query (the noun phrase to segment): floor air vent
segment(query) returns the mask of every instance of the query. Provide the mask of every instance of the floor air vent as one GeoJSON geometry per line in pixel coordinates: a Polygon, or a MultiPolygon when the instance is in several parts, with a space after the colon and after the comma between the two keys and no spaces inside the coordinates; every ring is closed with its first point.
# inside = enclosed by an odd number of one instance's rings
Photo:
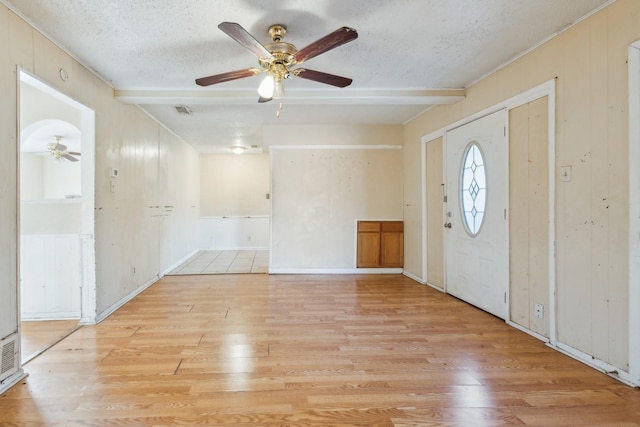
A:
{"type": "Polygon", "coordinates": [[[2,381],[6,378],[18,370],[17,361],[17,356],[16,339],[17,335],[15,335],[0,341],[1,350],[0,371],[0,381],[2,381]]]}

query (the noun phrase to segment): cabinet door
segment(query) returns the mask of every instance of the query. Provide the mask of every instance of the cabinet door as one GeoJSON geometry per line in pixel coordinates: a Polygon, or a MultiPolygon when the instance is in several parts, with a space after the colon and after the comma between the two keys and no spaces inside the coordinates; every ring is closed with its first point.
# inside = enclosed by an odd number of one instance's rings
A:
{"type": "Polygon", "coordinates": [[[389,221],[381,223],[381,232],[380,267],[391,267],[395,268],[403,266],[403,222],[399,221],[389,221]]]}
{"type": "Polygon", "coordinates": [[[379,267],[380,259],[380,234],[377,232],[358,232],[357,253],[357,267],[362,268],[368,268],[379,267]]]}
{"type": "Polygon", "coordinates": [[[381,243],[380,266],[383,267],[403,267],[403,232],[381,232],[381,243]]]}

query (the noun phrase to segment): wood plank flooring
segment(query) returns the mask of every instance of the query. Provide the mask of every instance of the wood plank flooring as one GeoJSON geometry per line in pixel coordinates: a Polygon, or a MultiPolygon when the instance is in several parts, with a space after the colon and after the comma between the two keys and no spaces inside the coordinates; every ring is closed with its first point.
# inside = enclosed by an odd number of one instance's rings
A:
{"type": "Polygon", "coordinates": [[[23,363],[33,358],[50,346],[55,343],[75,329],[78,324],[78,319],[72,320],[54,320],[32,321],[21,321],[21,350],[23,363]]]}
{"type": "Polygon", "coordinates": [[[260,426],[640,426],[640,392],[555,351],[485,312],[401,276],[292,276],[248,275],[166,276],[100,324],[83,327],[25,366],[29,377],[0,397],[0,425],[14,426],[171,426],[175,425],[260,426]]]}

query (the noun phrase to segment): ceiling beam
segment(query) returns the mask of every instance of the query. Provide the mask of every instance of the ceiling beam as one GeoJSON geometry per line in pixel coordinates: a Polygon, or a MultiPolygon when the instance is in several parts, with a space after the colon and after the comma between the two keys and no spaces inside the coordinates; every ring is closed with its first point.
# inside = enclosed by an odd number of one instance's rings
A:
{"type": "MultiPolygon", "coordinates": [[[[460,101],[465,98],[465,89],[394,90],[296,90],[292,89],[286,91],[285,99],[287,104],[316,104],[377,105],[427,105],[450,104],[460,101]]],[[[120,101],[127,104],[209,105],[234,104],[256,104],[258,97],[257,92],[253,90],[114,90],[114,97],[120,101]]]]}

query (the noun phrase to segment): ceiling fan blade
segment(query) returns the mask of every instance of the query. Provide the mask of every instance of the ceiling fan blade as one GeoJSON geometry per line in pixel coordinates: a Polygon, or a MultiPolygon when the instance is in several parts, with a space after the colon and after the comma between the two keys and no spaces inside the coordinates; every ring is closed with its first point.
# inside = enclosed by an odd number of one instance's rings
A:
{"type": "Polygon", "coordinates": [[[80,160],[66,153],[64,153],[60,156],[68,160],[74,162],[78,162],[76,161],[80,160]]]}
{"type": "Polygon", "coordinates": [[[347,27],[342,27],[337,30],[299,50],[294,55],[295,60],[300,63],[351,41],[358,37],[357,31],[355,29],[347,27]]]}
{"type": "Polygon", "coordinates": [[[50,150],[55,151],[66,151],[67,147],[66,145],[58,143],[54,143],[49,146],[50,150]]]}
{"type": "Polygon", "coordinates": [[[247,69],[240,70],[223,73],[201,78],[196,79],[195,82],[200,86],[207,86],[224,82],[248,77],[254,76],[258,74],[263,71],[256,68],[251,68],[247,69]]]}
{"type": "Polygon", "coordinates": [[[76,156],[81,156],[81,153],[79,152],[68,152],[68,154],[76,156]]]}
{"type": "Polygon", "coordinates": [[[314,81],[342,88],[348,86],[352,83],[352,79],[335,75],[308,69],[296,69],[293,73],[298,77],[305,79],[314,81]]]}
{"type": "Polygon", "coordinates": [[[239,24],[230,22],[222,22],[217,27],[250,51],[260,59],[268,59],[272,58],[272,54],[248,32],[239,24]]]}

